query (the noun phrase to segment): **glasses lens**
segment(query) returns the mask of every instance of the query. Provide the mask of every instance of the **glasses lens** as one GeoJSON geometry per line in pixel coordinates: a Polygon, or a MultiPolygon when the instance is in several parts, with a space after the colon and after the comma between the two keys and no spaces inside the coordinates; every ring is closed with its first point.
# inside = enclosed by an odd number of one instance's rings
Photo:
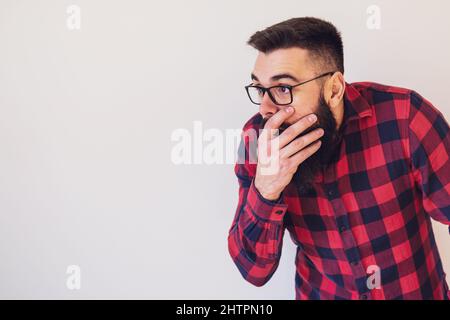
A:
{"type": "Polygon", "coordinates": [[[277,86],[279,87],[274,87],[270,89],[270,92],[274,99],[277,104],[290,104],[292,99],[291,92],[290,88],[285,86],[277,86]]]}
{"type": "Polygon", "coordinates": [[[248,93],[250,98],[252,102],[256,104],[260,104],[262,100],[264,93],[263,89],[262,89],[258,87],[248,87],[248,93]]]}

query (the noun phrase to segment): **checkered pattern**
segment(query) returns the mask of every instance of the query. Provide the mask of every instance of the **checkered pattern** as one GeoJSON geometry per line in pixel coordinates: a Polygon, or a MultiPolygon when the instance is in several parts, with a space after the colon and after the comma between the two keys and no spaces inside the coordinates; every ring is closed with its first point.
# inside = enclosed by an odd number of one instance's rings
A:
{"type": "Polygon", "coordinates": [[[246,134],[249,129],[260,130],[261,114],[254,115],[244,126],[239,155],[235,170],[239,184],[239,200],[228,238],[229,253],[243,277],[256,286],[263,286],[276,271],[281,253],[284,230],[287,229],[293,242],[297,245],[295,283],[296,299],[450,299],[450,294],[432,229],[430,218],[450,226],[450,139],[449,126],[442,114],[428,101],[414,91],[367,82],[345,84],[343,138],[336,157],[325,170],[315,177],[312,189],[304,191],[292,180],[278,201],[268,201],[261,196],[253,184],[257,165],[248,161],[251,143],[256,143],[254,136],[246,134]],[[379,288],[370,287],[367,283],[374,277],[369,271],[372,265],[378,267],[381,283],[379,288]]]}

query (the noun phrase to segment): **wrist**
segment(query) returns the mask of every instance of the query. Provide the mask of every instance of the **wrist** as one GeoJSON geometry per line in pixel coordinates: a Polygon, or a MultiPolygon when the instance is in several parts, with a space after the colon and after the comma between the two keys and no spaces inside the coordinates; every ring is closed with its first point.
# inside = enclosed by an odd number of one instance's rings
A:
{"type": "Polygon", "coordinates": [[[277,201],[280,197],[280,193],[276,194],[277,193],[268,193],[262,192],[257,188],[256,188],[260,194],[265,200],[272,201],[277,201]]]}
{"type": "Polygon", "coordinates": [[[271,190],[265,190],[262,188],[261,187],[258,182],[258,178],[254,180],[254,185],[256,190],[263,199],[264,197],[264,200],[272,201],[272,202],[277,200],[280,198],[281,192],[274,192],[271,190]]]}

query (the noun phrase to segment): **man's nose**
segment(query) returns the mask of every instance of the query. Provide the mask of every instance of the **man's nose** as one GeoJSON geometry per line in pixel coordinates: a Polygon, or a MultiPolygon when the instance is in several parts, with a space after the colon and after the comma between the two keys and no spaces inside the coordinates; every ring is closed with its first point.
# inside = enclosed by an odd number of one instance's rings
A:
{"type": "Polygon", "coordinates": [[[277,112],[279,111],[280,107],[273,102],[267,92],[266,92],[263,97],[260,106],[260,111],[259,111],[263,118],[265,118],[271,116],[277,112]]]}

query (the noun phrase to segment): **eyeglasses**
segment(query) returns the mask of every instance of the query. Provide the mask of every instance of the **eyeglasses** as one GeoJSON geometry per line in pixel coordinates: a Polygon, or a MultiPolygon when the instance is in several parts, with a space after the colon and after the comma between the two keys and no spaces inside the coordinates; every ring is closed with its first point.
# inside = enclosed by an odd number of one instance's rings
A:
{"type": "Polygon", "coordinates": [[[293,100],[292,89],[299,86],[310,82],[326,76],[334,74],[336,72],[328,72],[314,78],[300,83],[292,86],[290,85],[279,85],[266,88],[261,86],[251,85],[245,86],[246,91],[251,102],[257,105],[261,104],[265,92],[267,92],[269,96],[274,103],[278,105],[287,105],[291,104],[293,100]]]}

